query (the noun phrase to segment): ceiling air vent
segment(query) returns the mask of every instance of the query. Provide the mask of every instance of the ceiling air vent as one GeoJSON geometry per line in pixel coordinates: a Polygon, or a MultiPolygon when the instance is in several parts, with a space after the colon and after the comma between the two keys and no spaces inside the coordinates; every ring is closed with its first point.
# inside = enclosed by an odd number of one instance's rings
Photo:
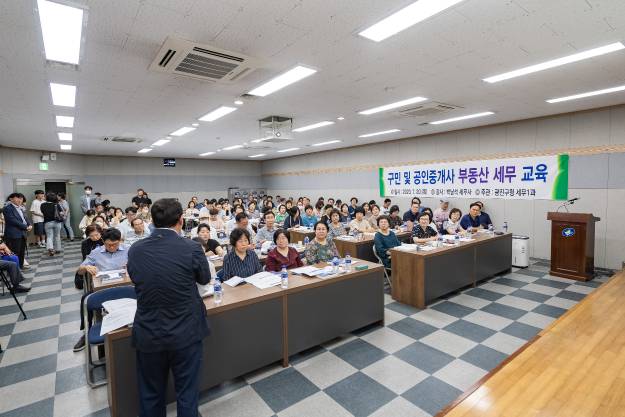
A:
{"type": "Polygon", "coordinates": [[[398,111],[398,114],[404,117],[418,118],[435,116],[444,113],[450,112],[458,109],[462,109],[462,107],[453,105],[435,102],[430,102],[408,108],[398,111]]]}
{"type": "Polygon", "coordinates": [[[174,37],[168,37],[165,41],[149,68],[152,71],[181,75],[209,81],[225,83],[232,83],[248,75],[256,69],[258,64],[257,60],[244,55],[174,37]]]}
{"type": "Polygon", "coordinates": [[[114,136],[103,137],[103,141],[107,142],[124,143],[141,143],[143,140],[139,138],[128,137],[114,136]]]}

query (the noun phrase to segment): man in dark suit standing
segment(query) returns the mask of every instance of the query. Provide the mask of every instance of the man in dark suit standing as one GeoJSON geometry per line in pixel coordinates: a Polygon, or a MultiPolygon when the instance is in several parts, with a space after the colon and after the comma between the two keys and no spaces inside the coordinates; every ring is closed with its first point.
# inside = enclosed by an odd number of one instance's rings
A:
{"type": "Polygon", "coordinates": [[[169,370],[172,370],[177,398],[177,416],[182,417],[198,417],[199,378],[202,356],[202,339],[209,334],[206,310],[195,284],[208,284],[211,278],[208,262],[202,248],[198,243],[180,236],[183,224],[183,208],[176,199],[161,199],[152,204],[151,213],[155,229],[151,236],[135,243],[129,251],[127,269],[136,289],[137,307],[133,328],[133,343],[136,349],[140,407],[140,417],[166,417],[166,389],[169,370]]]}
{"type": "Polygon", "coordinates": [[[24,262],[27,236],[27,232],[32,230],[32,225],[20,207],[24,204],[25,198],[23,194],[19,193],[11,193],[8,198],[9,203],[4,207],[3,211],[5,222],[4,242],[19,259],[19,264],[20,268],[24,268],[24,262]]]}

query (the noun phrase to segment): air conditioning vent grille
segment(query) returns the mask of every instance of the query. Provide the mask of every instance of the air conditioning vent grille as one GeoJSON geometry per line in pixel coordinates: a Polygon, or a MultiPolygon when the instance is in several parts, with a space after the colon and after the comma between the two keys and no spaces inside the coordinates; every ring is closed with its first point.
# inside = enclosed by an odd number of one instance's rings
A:
{"type": "Polygon", "coordinates": [[[244,59],[240,57],[235,56],[222,53],[198,47],[194,47],[192,51],[200,52],[207,55],[211,55],[222,58],[235,61],[242,62],[244,61],[244,59]]]}
{"type": "Polygon", "coordinates": [[[116,136],[108,136],[101,139],[106,142],[125,143],[141,143],[143,140],[139,138],[128,137],[116,136]]]}
{"type": "Polygon", "coordinates": [[[443,113],[450,112],[457,109],[460,109],[461,107],[452,105],[434,102],[430,102],[417,106],[400,110],[398,114],[405,117],[417,118],[434,116],[443,113]]]}
{"type": "Polygon", "coordinates": [[[164,67],[166,67],[176,53],[176,51],[169,49],[162,59],[159,63],[159,66],[164,67]]]}
{"type": "Polygon", "coordinates": [[[195,54],[188,54],[178,66],[175,71],[186,73],[190,73],[201,76],[210,78],[221,79],[237,67],[237,65],[215,60],[195,54]]]}

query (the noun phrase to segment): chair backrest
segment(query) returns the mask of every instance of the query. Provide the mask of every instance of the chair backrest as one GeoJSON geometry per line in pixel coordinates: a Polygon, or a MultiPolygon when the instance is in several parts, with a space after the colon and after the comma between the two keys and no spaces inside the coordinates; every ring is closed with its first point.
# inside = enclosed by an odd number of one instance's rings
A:
{"type": "Polygon", "coordinates": [[[378,261],[378,263],[384,265],[383,261],[382,260],[378,254],[376,250],[375,244],[373,244],[372,248],[374,256],[375,256],[378,261]]]}
{"type": "Polygon", "coordinates": [[[136,294],[134,286],[127,285],[129,286],[123,286],[105,289],[92,293],[87,296],[85,304],[88,311],[94,311],[102,308],[102,303],[111,300],[126,298],[136,299],[136,294]]]}

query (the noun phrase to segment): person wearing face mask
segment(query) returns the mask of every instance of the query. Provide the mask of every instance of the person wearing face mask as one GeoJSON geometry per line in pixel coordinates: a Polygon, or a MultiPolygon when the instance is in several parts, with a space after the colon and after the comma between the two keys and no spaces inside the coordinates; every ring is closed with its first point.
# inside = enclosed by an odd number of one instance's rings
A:
{"type": "Polygon", "coordinates": [[[80,202],[81,209],[83,213],[83,214],[87,214],[87,211],[95,208],[93,196],[92,198],[92,190],[93,190],[91,186],[88,185],[84,187],[84,195],[81,197],[80,202]]]}
{"type": "Polygon", "coordinates": [[[87,237],[86,236],[85,232],[87,227],[91,224],[92,224],[95,217],[95,210],[91,209],[89,209],[84,215],[80,222],[79,227],[82,233],[83,237],[87,237]]]}
{"type": "Polygon", "coordinates": [[[93,220],[92,224],[96,224],[99,226],[104,230],[111,228],[103,215],[96,215],[93,220]]]}

